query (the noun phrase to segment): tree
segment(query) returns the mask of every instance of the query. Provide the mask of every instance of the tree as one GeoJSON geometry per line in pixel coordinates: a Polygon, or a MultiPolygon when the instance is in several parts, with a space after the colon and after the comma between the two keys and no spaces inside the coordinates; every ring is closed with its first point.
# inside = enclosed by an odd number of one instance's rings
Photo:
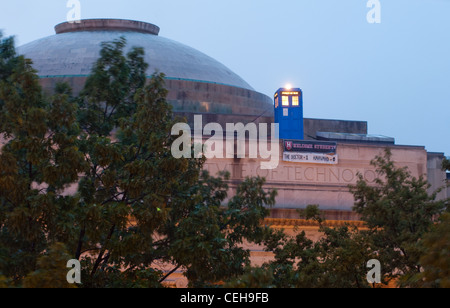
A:
{"type": "Polygon", "coordinates": [[[13,69],[17,64],[18,59],[16,55],[15,45],[13,37],[5,38],[0,30],[0,80],[3,80],[11,75],[13,69]]]}
{"type": "MultiPolygon", "coordinates": [[[[265,277],[273,277],[269,284],[276,287],[287,288],[369,288],[366,278],[367,270],[366,265],[368,260],[372,259],[374,255],[370,245],[357,229],[347,225],[336,228],[326,227],[317,205],[309,205],[301,214],[304,218],[316,220],[319,225],[319,231],[324,235],[316,242],[308,239],[304,231],[300,232],[293,238],[286,235],[283,230],[268,232],[265,240],[266,250],[274,253],[276,259],[262,266],[268,271],[265,277]]],[[[259,271],[254,272],[261,276],[259,271]]],[[[250,280],[245,276],[246,281],[250,280]]]]}
{"type": "Polygon", "coordinates": [[[171,136],[170,131],[173,121],[170,107],[165,100],[167,92],[163,87],[163,75],[154,75],[149,84],[145,86],[145,74],[146,65],[142,64],[143,50],[135,48],[126,56],[122,55],[126,40],[122,39],[104,44],[100,57],[87,81],[79,103],[79,121],[83,131],[80,140],[80,149],[89,165],[89,169],[79,181],[79,190],[80,204],[84,210],[78,213],[76,221],[80,223],[78,240],[74,250],[75,257],[84,259],[84,276],[92,286],[102,286],[95,282],[100,281],[110,272],[118,273],[120,268],[143,270],[151,265],[154,260],[159,258],[154,254],[156,245],[152,237],[166,218],[170,207],[170,203],[178,197],[175,193],[183,193],[180,183],[194,184],[199,175],[192,174],[200,165],[196,162],[174,159],[170,153],[171,136]],[[191,178],[185,178],[185,173],[190,173],[191,178]],[[92,251],[93,255],[85,254],[92,251]]]}
{"type": "Polygon", "coordinates": [[[431,231],[425,235],[421,243],[425,252],[420,258],[420,263],[424,269],[423,272],[412,277],[415,284],[421,287],[431,287],[450,288],[450,213],[448,212],[442,214],[437,224],[433,226],[431,231]]]}
{"type": "Polygon", "coordinates": [[[377,252],[378,258],[383,267],[386,280],[402,278],[398,281],[401,286],[414,286],[409,278],[419,273],[423,270],[420,259],[426,252],[423,246],[418,244],[425,234],[429,232],[434,222],[435,217],[441,213],[445,206],[444,201],[436,201],[436,193],[428,194],[429,184],[423,177],[414,178],[406,168],[398,168],[392,160],[392,152],[387,148],[383,156],[378,156],[370,163],[376,168],[378,175],[374,185],[369,185],[360,174],[357,184],[350,188],[355,198],[354,210],[359,213],[369,229],[366,236],[372,242],[373,250],[377,252]]]}
{"type": "Polygon", "coordinates": [[[67,261],[71,258],[66,249],[64,244],[60,243],[54,243],[45,254],[39,257],[37,261],[37,270],[27,275],[22,285],[26,288],[76,288],[76,286],[72,284],[68,284],[66,279],[67,271],[67,261]]]}
{"type": "Polygon", "coordinates": [[[443,169],[447,171],[450,171],[450,159],[448,158],[444,158],[443,163],[443,169]]]}
{"type": "Polygon", "coordinates": [[[16,56],[12,38],[1,41],[0,56],[1,75],[0,84],[0,135],[7,140],[1,151],[0,162],[0,271],[14,283],[18,283],[28,273],[35,270],[37,259],[47,246],[47,241],[51,241],[59,236],[59,230],[64,229],[67,220],[59,220],[60,210],[74,205],[75,198],[61,195],[66,187],[78,179],[78,173],[83,170],[83,159],[76,146],[77,128],[75,122],[75,107],[68,100],[66,95],[57,94],[50,98],[43,96],[37,77],[30,61],[21,56],[16,56]]]}
{"type": "MultiPolygon", "coordinates": [[[[262,187],[266,181],[262,178],[248,178],[237,187],[237,193],[229,201],[226,207],[222,207],[223,200],[227,197],[228,187],[221,178],[212,178],[207,172],[203,172],[201,179],[198,185],[194,187],[195,197],[188,205],[189,214],[175,225],[169,226],[173,231],[173,244],[170,248],[170,253],[178,266],[184,266],[187,270],[186,275],[190,282],[191,286],[201,287],[232,279],[244,273],[244,269],[250,265],[250,251],[242,247],[244,240],[250,242],[261,243],[267,228],[262,226],[262,221],[268,214],[267,206],[274,205],[276,192],[272,191],[267,194],[262,187]]],[[[228,179],[229,175],[224,173],[224,179],[228,179]]]]}

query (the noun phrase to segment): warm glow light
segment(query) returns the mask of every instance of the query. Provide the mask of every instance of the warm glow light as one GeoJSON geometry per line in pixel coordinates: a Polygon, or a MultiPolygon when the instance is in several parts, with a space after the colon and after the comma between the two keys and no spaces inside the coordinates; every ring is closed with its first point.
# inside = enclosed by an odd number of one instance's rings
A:
{"type": "Polygon", "coordinates": [[[292,89],[292,85],[291,84],[287,84],[285,87],[285,89],[289,90],[292,89]]]}

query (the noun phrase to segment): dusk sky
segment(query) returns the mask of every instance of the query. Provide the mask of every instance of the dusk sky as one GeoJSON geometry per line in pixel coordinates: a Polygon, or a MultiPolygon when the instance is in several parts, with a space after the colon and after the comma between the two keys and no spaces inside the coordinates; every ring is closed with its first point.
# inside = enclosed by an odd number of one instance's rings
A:
{"type": "MultiPolygon", "coordinates": [[[[201,51],[221,62],[243,78],[257,91],[272,97],[276,90],[288,83],[304,91],[304,116],[310,118],[353,120],[368,121],[369,133],[394,137],[397,144],[425,146],[429,152],[443,152],[450,157],[450,0],[381,0],[381,23],[368,23],[368,0],[229,0],[225,1],[199,0],[145,0],[81,0],[81,19],[96,18],[118,18],[138,20],[155,24],[161,28],[160,35],[185,44],[201,51]]],[[[9,1],[3,0],[0,4],[0,28],[6,36],[15,35],[17,46],[54,34],[54,26],[67,20],[67,0],[19,0],[9,1]]]]}

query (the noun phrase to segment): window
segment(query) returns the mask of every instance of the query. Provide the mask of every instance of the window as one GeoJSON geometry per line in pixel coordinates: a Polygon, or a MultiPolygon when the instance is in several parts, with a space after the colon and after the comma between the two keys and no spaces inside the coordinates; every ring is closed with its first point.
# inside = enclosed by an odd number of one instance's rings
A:
{"type": "Polygon", "coordinates": [[[289,106],[289,96],[282,96],[282,106],[289,106]]]}
{"type": "Polygon", "coordinates": [[[297,96],[293,96],[292,99],[292,105],[295,106],[299,106],[299,97],[297,96]]]}
{"type": "Polygon", "coordinates": [[[278,108],[279,104],[279,99],[277,96],[275,99],[275,108],[278,108]]]}

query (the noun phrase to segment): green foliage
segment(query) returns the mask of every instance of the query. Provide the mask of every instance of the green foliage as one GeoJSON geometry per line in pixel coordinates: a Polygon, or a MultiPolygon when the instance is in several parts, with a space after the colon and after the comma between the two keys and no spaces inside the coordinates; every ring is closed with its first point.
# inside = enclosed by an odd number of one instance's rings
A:
{"type": "Polygon", "coordinates": [[[391,153],[388,148],[383,156],[379,156],[371,163],[376,167],[378,174],[375,185],[370,185],[360,176],[358,183],[351,189],[355,198],[355,205],[354,210],[359,213],[369,229],[368,235],[373,243],[373,249],[379,254],[378,258],[382,265],[387,279],[396,278],[400,276],[410,276],[420,272],[422,268],[419,261],[421,256],[425,253],[424,249],[418,244],[419,240],[428,232],[433,224],[433,218],[443,210],[445,205],[443,201],[436,201],[436,194],[428,194],[430,186],[424,177],[416,178],[412,177],[407,169],[396,167],[393,162],[391,153]]]}
{"type": "MultiPolygon", "coordinates": [[[[200,287],[221,281],[229,280],[243,273],[245,267],[250,265],[250,252],[241,247],[244,240],[257,243],[261,242],[266,229],[261,223],[268,213],[266,206],[273,206],[275,198],[275,191],[267,193],[263,190],[265,180],[261,178],[248,178],[237,187],[237,193],[229,201],[226,207],[221,206],[227,195],[228,186],[219,178],[211,178],[207,172],[203,172],[199,184],[195,187],[196,191],[187,216],[177,224],[174,234],[174,241],[171,252],[177,264],[181,264],[187,268],[186,275],[192,286],[200,287]]],[[[228,179],[229,174],[223,174],[224,178],[228,179]]]]}
{"type": "Polygon", "coordinates": [[[425,269],[421,273],[414,275],[409,279],[408,283],[413,283],[417,286],[422,287],[450,288],[450,213],[447,212],[442,214],[438,222],[433,226],[431,231],[424,236],[420,243],[422,245],[424,252],[420,258],[420,264],[425,269]]]}
{"type": "MultiPolygon", "coordinates": [[[[164,89],[164,74],[155,74],[147,85],[135,84],[145,80],[145,68],[135,63],[143,63],[140,50],[136,49],[125,57],[121,54],[125,43],[122,39],[111,44],[105,44],[99,60],[86,84],[83,100],[80,104],[80,122],[85,131],[80,141],[80,149],[85,155],[90,166],[89,171],[81,180],[79,192],[80,202],[88,209],[79,220],[84,222],[81,227],[76,256],[81,257],[84,252],[97,252],[92,256],[84,256],[87,271],[86,286],[102,287],[118,285],[110,277],[126,277],[119,273],[117,269],[127,269],[127,277],[140,277],[146,273],[143,269],[150,268],[155,261],[171,261],[172,257],[168,255],[171,242],[166,236],[171,224],[180,223],[169,219],[174,211],[183,210],[182,205],[190,195],[192,186],[196,185],[203,160],[191,161],[173,158],[169,147],[175,138],[169,134],[175,122],[171,112],[171,107],[166,100],[167,90],[164,89]],[[113,127],[118,127],[114,137],[110,137],[113,127]],[[166,240],[154,240],[157,236],[166,240]],[[105,285],[99,284],[99,280],[105,281],[105,285]]],[[[156,272],[151,275],[157,278],[160,273],[156,272]]]]}
{"type": "Polygon", "coordinates": [[[306,209],[301,209],[297,210],[298,213],[301,218],[308,220],[313,220],[319,223],[320,224],[322,224],[325,220],[319,209],[319,205],[310,205],[305,208],[306,209]]]}
{"type": "Polygon", "coordinates": [[[16,55],[14,37],[4,38],[2,33],[0,30],[0,80],[4,80],[6,78],[11,75],[12,71],[16,64],[17,59],[16,55]]]}
{"type": "Polygon", "coordinates": [[[272,230],[265,239],[266,249],[274,253],[275,260],[264,265],[264,267],[268,272],[269,277],[273,277],[269,284],[279,288],[362,288],[369,287],[366,278],[367,271],[366,267],[367,261],[371,259],[373,255],[369,245],[356,228],[345,226],[337,228],[330,228],[323,225],[324,219],[315,205],[310,205],[302,212],[307,219],[313,219],[319,222],[320,226],[319,230],[324,235],[315,243],[307,237],[303,230],[294,237],[289,237],[281,230],[276,231],[272,230]]]}
{"type": "Polygon", "coordinates": [[[447,171],[450,171],[450,159],[448,158],[444,158],[443,163],[443,169],[447,171]]]}
{"type": "Polygon", "coordinates": [[[76,288],[76,285],[67,283],[66,277],[68,270],[66,266],[71,257],[66,250],[65,245],[61,243],[54,243],[46,253],[38,258],[37,263],[37,269],[26,277],[23,281],[23,287],[28,288],[76,288]]]}
{"type": "Polygon", "coordinates": [[[74,197],[64,197],[61,193],[68,185],[77,181],[79,172],[83,172],[83,158],[76,147],[77,127],[75,121],[75,106],[68,102],[66,95],[59,95],[49,98],[43,96],[37,77],[30,61],[13,53],[13,40],[6,40],[1,48],[0,61],[8,70],[0,80],[0,133],[7,141],[0,154],[0,248],[0,270],[15,283],[19,283],[26,274],[36,269],[37,258],[47,246],[47,242],[66,236],[66,232],[60,232],[67,220],[57,219],[65,214],[60,209],[73,206],[74,197]]]}
{"type": "Polygon", "coordinates": [[[370,246],[370,243],[364,235],[354,227],[346,226],[336,228],[321,228],[324,233],[324,237],[317,243],[319,252],[319,259],[321,263],[318,282],[320,287],[335,288],[365,288],[369,287],[366,277],[367,271],[367,262],[375,257],[375,254],[370,246]]]}
{"type": "Polygon", "coordinates": [[[248,288],[252,289],[252,288],[256,289],[263,288],[275,288],[274,282],[274,278],[271,272],[263,268],[252,268],[250,267],[245,269],[245,273],[237,278],[232,279],[223,286],[226,288],[248,288]]]}
{"type": "MultiPolygon", "coordinates": [[[[146,80],[145,72],[148,66],[143,59],[144,52],[142,48],[133,48],[126,56],[122,53],[126,45],[126,41],[123,37],[115,41],[103,43],[99,58],[96,63],[81,95],[80,112],[79,121],[88,134],[96,134],[100,136],[109,136],[112,130],[120,125],[120,119],[132,116],[136,112],[137,102],[134,97],[136,93],[144,87],[146,80]]],[[[157,90],[164,90],[160,88],[157,90]]]]}

